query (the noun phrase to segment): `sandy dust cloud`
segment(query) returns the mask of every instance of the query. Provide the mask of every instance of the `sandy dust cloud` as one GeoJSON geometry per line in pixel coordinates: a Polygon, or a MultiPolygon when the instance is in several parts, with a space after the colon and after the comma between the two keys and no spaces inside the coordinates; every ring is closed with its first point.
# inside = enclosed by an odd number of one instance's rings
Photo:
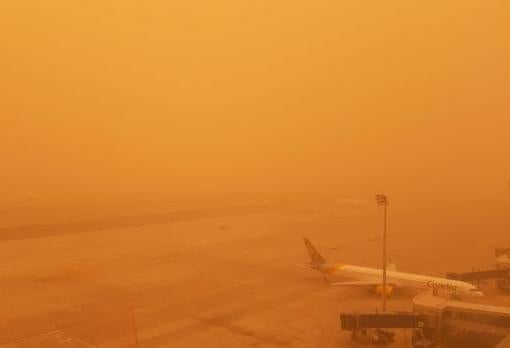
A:
{"type": "MultiPolygon", "coordinates": [[[[247,257],[286,264],[306,261],[300,235],[307,234],[325,243],[352,240],[376,232],[380,212],[372,201],[374,193],[383,192],[390,196],[392,232],[400,244],[389,245],[413,271],[426,271],[431,259],[444,257],[460,237],[464,246],[479,243],[483,250],[471,249],[466,253],[485,262],[496,243],[503,243],[510,224],[510,44],[510,2],[502,0],[488,1],[268,1],[199,0],[179,1],[126,1],[3,0],[0,5],[0,88],[2,184],[0,206],[0,239],[5,240],[4,269],[5,296],[24,302],[18,314],[12,309],[0,321],[4,327],[31,327],[21,319],[43,317],[67,307],[113,297],[117,288],[133,304],[132,295],[150,283],[174,281],[161,275],[176,268],[168,259],[157,259],[158,253],[185,253],[186,248],[200,248],[192,258],[198,262],[214,252],[242,263],[245,244],[252,245],[247,257]],[[201,233],[181,244],[163,230],[175,217],[186,234],[201,233]],[[336,213],[292,216],[297,211],[314,211],[327,202],[336,213]],[[105,281],[119,270],[131,267],[139,277],[105,281]],[[42,284],[49,294],[22,299],[25,290],[42,284]],[[162,269],[156,276],[141,266],[145,256],[162,269]],[[9,263],[21,253],[31,254],[26,265],[9,263]],[[96,274],[92,255],[110,265],[96,274]],[[137,244],[141,249],[138,262],[126,250],[137,244]],[[203,211],[215,227],[211,232],[199,218],[203,211]],[[290,260],[278,259],[278,248],[288,249],[290,260]],[[444,244],[427,249],[422,245],[435,238],[444,244]],[[64,289],[73,295],[65,301],[55,300],[64,289]],[[145,226],[142,220],[121,218],[143,216],[156,224],[145,226]],[[90,229],[103,231],[98,240],[84,232],[90,229]],[[131,229],[143,228],[146,238],[131,229]],[[284,213],[265,212],[283,207],[284,213]]],[[[379,248],[372,243],[368,249],[330,257],[377,265],[379,248]]],[[[239,270],[229,272],[227,261],[218,256],[216,268],[222,276],[235,278],[239,270]]],[[[286,344],[265,334],[254,338],[275,346],[286,344]]],[[[470,268],[475,261],[453,260],[452,267],[470,268]]],[[[428,269],[438,273],[448,271],[436,263],[428,269]]],[[[338,300],[331,289],[322,302],[338,300]]],[[[316,280],[310,275],[305,280],[309,285],[316,280]]],[[[295,276],[298,283],[306,272],[295,276]]]]}

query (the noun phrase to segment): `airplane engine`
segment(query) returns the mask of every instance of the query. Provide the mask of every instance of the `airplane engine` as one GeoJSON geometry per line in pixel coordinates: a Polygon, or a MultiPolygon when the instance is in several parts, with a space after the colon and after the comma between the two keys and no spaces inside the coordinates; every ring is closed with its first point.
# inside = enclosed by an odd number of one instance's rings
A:
{"type": "MultiPolygon", "coordinates": [[[[385,290],[385,292],[386,296],[390,296],[393,292],[394,288],[392,285],[389,285],[387,284],[384,290],[385,290]]],[[[375,292],[380,295],[384,294],[383,293],[383,285],[381,284],[382,285],[377,285],[375,288],[375,292]]]]}

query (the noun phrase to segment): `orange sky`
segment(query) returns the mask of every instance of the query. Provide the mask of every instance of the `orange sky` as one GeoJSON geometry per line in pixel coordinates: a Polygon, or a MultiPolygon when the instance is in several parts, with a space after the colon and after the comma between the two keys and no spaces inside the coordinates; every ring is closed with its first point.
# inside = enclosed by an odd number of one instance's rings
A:
{"type": "Polygon", "coordinates": [[[35,204],[42,201],[85,201],[102,197],[109,199],[137,196],[150,197],[246,194],[277,196],[291,193],[313,195],[328,193],[343,197],[362,198],[382,190],[403,203],[422,198],[433,200],[472,196],[485,202],[497,202],[510,196],[510,4],[507,0],[359,1],[330,0],[318,1],[241,1],[237,0],[135,1],[3,0],[0,5],[1,72],[0,97],[1,118],[2,206],[35,204]]]}

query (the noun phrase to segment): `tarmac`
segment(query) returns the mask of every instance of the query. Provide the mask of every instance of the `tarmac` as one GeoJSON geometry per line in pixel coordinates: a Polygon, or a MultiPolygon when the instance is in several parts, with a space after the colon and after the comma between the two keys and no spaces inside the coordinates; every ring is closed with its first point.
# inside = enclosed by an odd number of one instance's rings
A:
{"type": "MultiPolygon", "coordinates": [[[[356,347],[348,333],[340,331],[339,312],[380,310],[380,297],[363,289],[331,287],[320,276],[303,264],[309,261],[301,237],[309,236],[328,260],[377,266],[380,262],[376,217],[365,219],[366,207],[322,206],[280,207],[194,214],[185,218],[172,218],[154,221],[154,216],[135,219],[138,223],[103,224],[101,228],[86,228],[79,224],[51,228],[35,228],[32,237],[28,228],[21,239],[15,239],[5,228],[0,246],[0,298],[2,309],[0,316],[0,347],[352,347],[356,347]]],[[[441,275],[455,267],[459,260],[431,258],[431,253],[442,245],[423,246],[420,254],[405,246],[410,241],[394,238],[392,251],[399,257],[396,261],[406,271],[417,272],[429,269],[430,275],[441,275]]],[[[395,294],[389,301],[389,310],[410,310],[413,297],[407,294],[395,294]]],[[[394,347],[406,347],[410,339],[405,334],[398,337],[394,347]]],[[[469,260],[476,263],[486,262],[491,256],[480,253],[479,260],[469,260]]],[[[510,303],[506,297],[495,294],[500,305],[510,303]]],[[[475,250],[467,250],[468,254],[475,255],[475,250]]]]}

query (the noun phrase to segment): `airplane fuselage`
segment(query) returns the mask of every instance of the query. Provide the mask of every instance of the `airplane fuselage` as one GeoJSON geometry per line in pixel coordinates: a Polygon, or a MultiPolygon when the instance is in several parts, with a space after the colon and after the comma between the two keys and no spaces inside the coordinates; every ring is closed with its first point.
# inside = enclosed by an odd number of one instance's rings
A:
{"type": "MultiPolygon", "coordinates": [[[[428,289],[438,293],[454,294],[475,297],[482,297],[483,293],[476,287],[472,284],[466,282],[417,274],[408,273],[392,270],[386,270],[387,284],[393,287],[408,287],[424,289],[428,289]]],[[[327,274],[333,275],[333,274],[360,280],[368,280],[382,284],[383,271],[380,269],[351,265],[339,264],[325,264],[321,266],[323,272],[327,274]]]]}

